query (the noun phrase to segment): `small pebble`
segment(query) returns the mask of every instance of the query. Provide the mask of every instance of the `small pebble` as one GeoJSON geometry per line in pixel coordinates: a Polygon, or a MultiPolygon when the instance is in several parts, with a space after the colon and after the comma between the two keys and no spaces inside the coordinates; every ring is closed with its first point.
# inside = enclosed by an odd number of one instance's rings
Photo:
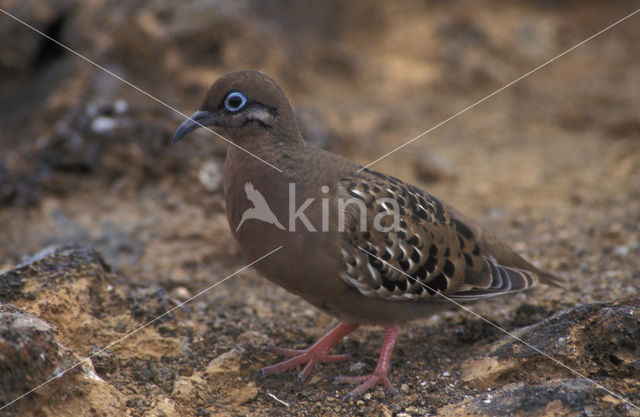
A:
{"type": "Polygon", "coordinates": [[[117,127],[117,123],[115,119],[108,117],[103,116],[99,116],[94,119],[91,124],[91,130],[96,133],[104,133],[112,130],[117,127]]]}
{"type": "Polygon", "coordinates": [[[456,179],[457,175],[455,167],[452,162],[441,156],[430,153],[426,153],[418,156],[414,159],[413,164],[414,172],[422,181],[431,182],[456,179]]]}
{"type": "Polygon", "coordinates": [[[128,104],[124,99],[120,98],[113,103],[113,108],[115,112],[115,113],[120,114],[126,113],[129,108],[128,104]]]}
{"type": "Polygon", "coordinates": [[[183,286],[178,286],[171,290],[170,295],[175,298],[181,301],[185,301],[189,299],[191,296],[191,294],[187,288],[183,286]]]}
{"type": "Polygon", "coordinates": [[[627,256],[629,254],[630,250],[628,246],[620,245],[621,246],[616,246],[614,249],[614,254],[618,256],[623,257],[627,256]]]}
{"type": "Polygon", "coordinates": [[[417,415],[424,414],[424,410],[415,406],[410,406],[405,409],[406,412],[411,414],[412,415],[417,415]]]}
{"type": "Polygon", "coordinates": [[[362,362],[358,361],[359,362],[352,363],[349,367],[349,371],[353,373],[357,372],[363,369],[366,365],[362,362]]]}
{"type": "Polygon", "coordinates": [[[175,380],[173,385],[173,389],[171,395],[175,399],[185,402],[191,402],[195,400],[198,396],[197,389],[190,377],[180,377],[175,380]]]}
{"type": "Polygon", "coordinates": [[[223,174],[222,170],[217,162],[210,160],[203,162],[200,168],[198,173],[198,177],[201,183],[207,191],[212,192],[217,191],[222,183],[223,178],[223,174]]]}

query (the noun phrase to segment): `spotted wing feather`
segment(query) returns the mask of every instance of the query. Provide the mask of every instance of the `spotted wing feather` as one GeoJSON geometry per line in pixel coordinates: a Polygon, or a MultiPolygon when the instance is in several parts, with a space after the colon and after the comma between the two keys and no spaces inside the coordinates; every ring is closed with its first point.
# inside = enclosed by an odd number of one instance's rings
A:
{"type": "Polygon", "coordinates": [[[345,201],[344,229],[341,233],[342,240],[341,251],[344,267],[340,276],[365,296],[394,300],[443,299],[435,293],[441,293],[452,299],[467,300],[479,299],[530,288],[539,280],[538,271],[499,241],[485,239],[481,230],[462,215],[427,193],[396,178],[365,169],[341,179],[339,186],[339,197],[345,201]],[[366,228],[361,228],[361,210],[366,211],[366,228]],[[500,260],[514,258],[517,262],[505,265],[500,260]]]}

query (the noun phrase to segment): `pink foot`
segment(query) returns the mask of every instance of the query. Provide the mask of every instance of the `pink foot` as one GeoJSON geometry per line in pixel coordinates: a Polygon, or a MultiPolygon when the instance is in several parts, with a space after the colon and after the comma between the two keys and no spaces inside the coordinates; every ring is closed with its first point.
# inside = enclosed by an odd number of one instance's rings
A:
{"type": "Polygon", "coordinates": [[[271,366],[263,368],[258,372],[264,377],[274,374],[280,373],[299,366],[305,364],[304,369],[297,375],[298,383],[302,383],[306,379],[313,369],[315,364],[320,363],[336,362],[346,360],[349,356],[348,354],[334,355],[329,355],[328,352],[333,347],[343,338],[357,328],[360,324],[347,324],[341,323],[326,334],[310,347],[306,349],[299,350],[282,348],[275,346],[269,347],[272,351],[289,359],[271,366]]]}
{"type": "Polygon", "coordinates": [[[398,393],[397,389],[392,385],[388,378],[388,374],[390,371],[390,358],[396,341],[398,337],[398,327],[389,326],[385,328],[385,332],[383,344],[381,351],[379,361],[373,374],[362,376],[340,376],[336,378],[335,383],[345,383],[360,384],[346,396],[352,398],[360,396],[370,388],[376,385],[383,385],[390,393],[394,395],[398,393]]]}

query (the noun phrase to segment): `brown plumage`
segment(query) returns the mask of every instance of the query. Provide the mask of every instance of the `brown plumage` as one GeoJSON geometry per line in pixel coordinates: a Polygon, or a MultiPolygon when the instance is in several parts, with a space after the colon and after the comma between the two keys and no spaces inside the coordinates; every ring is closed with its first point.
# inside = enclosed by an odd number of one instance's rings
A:
{"type": "Polygon", "coordinates": [[[398,334],[398,326],[440,310],[448,303],[443,295],[457,302],[485,298],[528,289],[538,282],[557,285],[560,279],[538,269],[517,254],[507,245],[482,229],[448,205],[423,191],[396,178],[361,167],[347,158],[313,147],[303,139],[285,94],[271,78],[257,71],[241,71],[225,75],[212,85],[199,111],[176,130],[174,142],[202,125],[210,126],[235,144],[229,147],[224,170],[224,190],[227,215],[231,230],[247,260],[253,261],[282,245],[281,249],[254,265],[265,277],[339,319],[341,323],[310,348],[303,350],[273,349],[290,360],[263,369],[264,376],[305,364],[298,380],[303,381],[317,363],[347,359],[345,355],[329,355],[328,350],[362,322],[387,326],[379,363],[373,374],[361,377],[340,377],[340,381],[361,384],[351,393],[356,396],[375,384],[383,384],[389,391],[396,392],[387,377],[390,355],[398,334]],[[269,220],[261,221],[246,193],[248,183],[264,197],[270,209],[269,220]],[[252,218],[242,220],[246,210],[252,210],[252,218]]]}

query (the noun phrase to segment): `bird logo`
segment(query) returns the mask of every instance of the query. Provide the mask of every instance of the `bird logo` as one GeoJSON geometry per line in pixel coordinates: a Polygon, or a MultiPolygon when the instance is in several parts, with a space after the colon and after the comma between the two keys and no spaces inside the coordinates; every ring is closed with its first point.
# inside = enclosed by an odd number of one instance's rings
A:
{"type": "Polygon", "coordinates": [[[275,215],[269,207],[263,195],[259,191],[255,189],[251,182],[246,182],[244,188],[248,199],[253,203],[253,207],[249,208],[243,213],[239,224],[236,229],[236,233],[245,221],[252,219],[260,220],[267,223],[272,224],[283,230],[285,229],[278,220],[275,215]]]}

